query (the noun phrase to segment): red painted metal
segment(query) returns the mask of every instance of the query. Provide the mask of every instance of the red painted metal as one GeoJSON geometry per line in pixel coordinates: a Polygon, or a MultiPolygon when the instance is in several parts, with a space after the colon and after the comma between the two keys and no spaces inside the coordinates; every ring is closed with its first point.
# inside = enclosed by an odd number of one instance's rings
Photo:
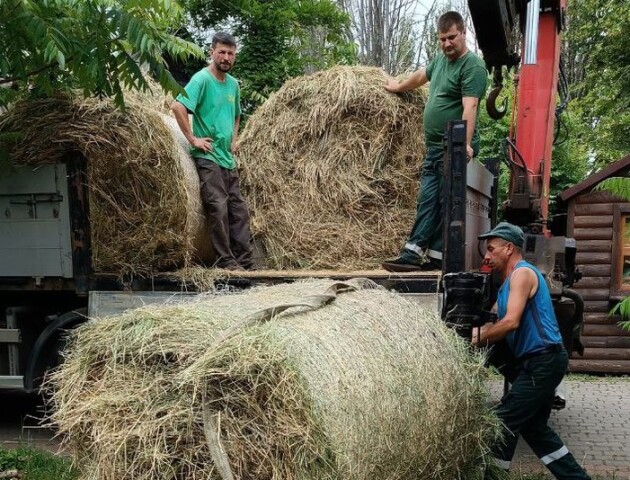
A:
{"type": "MultiPolygon", "coordinates": [[[[540,215],[543,222],[544,232],[548,235],[546,224],[548,215],[549,189],[556,100],[560,53],[559,16],[555,8],[554,11],[544,11],[540,13],[537,53],[537,64],[529,65],[521,65],[518,83],[518,109],[516,123],[516,148],[523,158],[528,170],[529,184],[533,197],[540,200],[540,215]]],[[[559,8],[565,8],[566,0],[559,0],[559,8]]]]}

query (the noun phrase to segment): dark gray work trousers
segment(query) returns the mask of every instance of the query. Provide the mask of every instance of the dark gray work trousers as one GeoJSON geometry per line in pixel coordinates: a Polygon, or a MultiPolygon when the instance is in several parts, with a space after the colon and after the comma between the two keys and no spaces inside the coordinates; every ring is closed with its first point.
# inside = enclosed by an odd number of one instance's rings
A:
{"type": "Polygon", "coordinates": [[[201,194],[202,200],[207,217],[211,227],[211,241],[216,257],[215,266],[219,268],[235,268],[239,266],[248,269],[253,266],[250,224],[250,218],[246,203],[240,191],[239,182],[239,177],[237,169],[229,169],[223,168],[211,160],[194,157],[195,163],[200,178],[201,194]]]}
{"type": "Polygon", "coordinates": [[[421,171],[419,183],[419,192],[417,200],[415,221],[408,241],[402,250],[400,256],[413,264],[424,251],[428,257],[438,260],[442,260],[442,238],[443,204],[442,192],[443,186],[443,160],[444,152],[443,148],[427,147],[421,171]]]}
{"type": "MultiPolygon", "coordinates": [[[[559,437],[551,428],[548,423],[555,391],[565,374],[568,364],[567,352],[563,350],[540,354],[519,363],[517,367],[517,374],[510,389],[497,408],[497,414],[504,424],[504,441],[492,448],[492,455],[497,466],[508,471],[509,469],[520,434],[555,478],[561,480],[590,480],[589,476],[577,462],[559,437]]],[[[488,471],[485,479],[492,479],[493,475],[488,471]]]]}

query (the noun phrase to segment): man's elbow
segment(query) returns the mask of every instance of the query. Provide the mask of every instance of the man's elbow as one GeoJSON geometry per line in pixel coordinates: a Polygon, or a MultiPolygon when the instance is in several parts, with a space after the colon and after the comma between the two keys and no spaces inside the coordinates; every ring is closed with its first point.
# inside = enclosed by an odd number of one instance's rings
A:
{"type": "Polygon", "coordinates": [[[520,323],[518,319],[514,319],[507,317],[502,320],[506,333],[509,333],[518,329],[520,323]]]}
{"type": "Polygon", "coordinates": [[[170,109],[173,114],[176,114],[181,111],[182,104],[176,100],[174,100],[171,104],[170,109]]]}

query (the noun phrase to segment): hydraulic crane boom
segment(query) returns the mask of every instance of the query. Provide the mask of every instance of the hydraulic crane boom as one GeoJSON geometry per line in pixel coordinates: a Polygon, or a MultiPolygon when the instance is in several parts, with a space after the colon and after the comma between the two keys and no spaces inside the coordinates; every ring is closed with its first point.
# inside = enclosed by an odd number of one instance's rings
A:
{"type": "Polygon", "coordinates": [[[506,111],[497,109],[494,103],[502,86],[503,70],[513,68],[520,64],[516,84],[515,130],[507,142],[507,160],[511,170],[510,189],[504,209],[504,219],[528,229],[532,233],[542,233],[548,236],[549,210],[549,190],[560,58],[560,36],[564,23],[566,0],[469,0],[469,5],[478,41],[488,68],[492,73],[495,87],[488,97],[488,111],[493,118],[501,117],[506,111]],[[523,39],[518,56],[519,39],[523,39]]]}

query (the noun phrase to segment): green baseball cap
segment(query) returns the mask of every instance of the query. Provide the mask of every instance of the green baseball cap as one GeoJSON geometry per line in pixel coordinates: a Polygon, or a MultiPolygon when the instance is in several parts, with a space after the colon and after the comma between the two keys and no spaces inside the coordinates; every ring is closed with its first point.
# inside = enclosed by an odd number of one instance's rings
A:
{"type": "Polygon", "coordinates": [[[478,236],[478,239],[483,240],[493,238],[501,238],[511,243],[520,248],[523,246],[524,240],[524,232],[520,227],[506,222],[501,222],[488,232],[478,236]]]}

